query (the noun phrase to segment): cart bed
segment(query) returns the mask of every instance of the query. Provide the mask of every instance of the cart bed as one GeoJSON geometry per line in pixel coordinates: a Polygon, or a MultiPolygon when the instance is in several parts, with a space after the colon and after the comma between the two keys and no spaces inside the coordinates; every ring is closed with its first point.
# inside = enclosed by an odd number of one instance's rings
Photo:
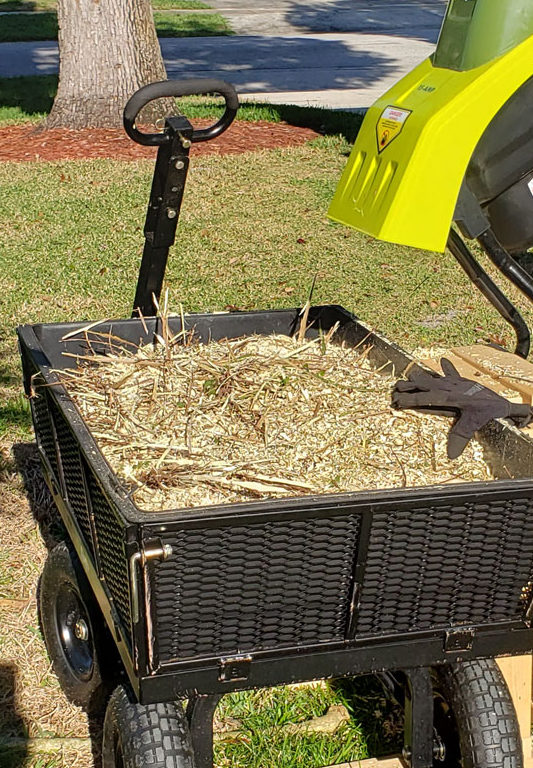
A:
{"type": "MultiPolygon", "coordinates": [[[[84,339],[61,341],[84,323],[23,326],[18,330],[24,371],[44,473],[116,642],[132,683],[141,701],[162,701],[194,689],[205,693],[394,668],[422,666],[481,656],[530,652],[533,648],[530,618],[533,589],[533,483],[528,477],[533,460],[531,440],[496,421],[481,436],[495,475],[511,471],[517,479],[432,487],[288,498],[164,512],[143,512],[134,505],[103,458],[88,429],[52,370],[75,366],[76,360],[61,353],[86,353],[84,339]],[[166,559],[158,555],[166,545],[173,551],[166,559]]],[[[298,323],[299,309],[186,316],[186,324],[202,342],[254,334],[293,333],[298,323]]],[[[369,358],[399,375],[413,361],[400,349],[371,331],[339,306],[312,307],[309,318],[317,334],[340,322],[337,338],[353,345],[364,343],[370,347],[369,358]]],[[[158,320],[131,320],[102,323],[97,329],[137,344],[152,342],[158,320]]],[[[172,332],[181,330],[180,318],[171,318],[172,332]]]]}

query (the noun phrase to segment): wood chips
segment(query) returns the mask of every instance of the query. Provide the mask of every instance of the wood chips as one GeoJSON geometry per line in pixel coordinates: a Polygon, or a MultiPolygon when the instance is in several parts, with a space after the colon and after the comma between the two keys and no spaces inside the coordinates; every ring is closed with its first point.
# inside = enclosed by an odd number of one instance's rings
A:
{"type": "MultiPolygon", "coordinates": [[[[22,162],[27,161],[52,161],[74,159],[112,158],[116,160],[136,160],[144,158],[155,158],[156,148],[139,145],[128,138],[123,129],[94,129],[70,130],[62,128],[43,130],[31,123],[0,126],[0,161],[22,162]]],[[[216,154],[238,154],[246,152],[298,146],[316,138],[319,134],[309,128],[288,125],[283,123],[235,121],[227,132],[216,141],[193,144],[192,153],[194,157],[216,154]]],[[[194,125],[199,128],[213,124],[213,119],[194,119],[194,125]]]]}
{"type": "Polygon", "coordinates": [[[111,467],[128,488],[137,506],[154,511],[269,498],[491,479],[479,445],[472,441],[458,461],[450,462],[445,455],[450,419],[390,409],[391,392],[395,379],[372,370],[364,351],[332,343],[332,333],[312,340],[275,336],[257,336],[200,344],[180,333],[172,339],[167,331],[156,345],[108,355],[87,355],[76,369],[59,373],[111,467]]]}

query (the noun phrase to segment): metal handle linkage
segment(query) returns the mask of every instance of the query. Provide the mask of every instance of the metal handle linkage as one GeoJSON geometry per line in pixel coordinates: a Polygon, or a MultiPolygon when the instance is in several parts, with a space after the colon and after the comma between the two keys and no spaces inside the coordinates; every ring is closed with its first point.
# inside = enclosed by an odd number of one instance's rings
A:
{"type": "Polygon", "coordinates": [[[138,623],[140,616],[140,602],[138,578],[138,566],[143,569],[149,560],[166,560],[172,553],[172,545],[166,544],[159,547],[151,547],[147,549],[143,549],[131,555],[129,562],[130,568],[130,584],[131,594],[132,620],[133,624],[138,623]]]}
{"type": "Polygon", "coordinates": [[[189,163],[189,151],[192,144],[212,139],[220,135],[231,125],[239,107],[238,97],[233,86],[223,81],[215,80],[165,81],[148,85],[136,92],[129,100],[124,110],[124,127],[129,137],[140,144],[158,147],[158,151],[144,230],[145,242],[133,307],[133,317],[139,313],[145,317],[156,315],[156,307],[162,288],[169,250],[174,242],[182,202],[189,163]],[[225,99],[225,110],[219,121],[204,129],[195,129],[184,115],[168,116],[164,122],[164,132],[155,134],[143,133],[136,128],[135,121],[142,108],[156,98],[210,93],[219,93],[225,99]]]}

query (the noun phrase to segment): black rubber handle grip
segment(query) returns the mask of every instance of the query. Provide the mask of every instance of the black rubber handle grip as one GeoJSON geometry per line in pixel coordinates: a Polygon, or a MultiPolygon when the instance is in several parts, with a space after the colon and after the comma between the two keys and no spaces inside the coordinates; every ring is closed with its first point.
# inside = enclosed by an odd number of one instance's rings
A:
{"type": "Polygon", "coordinates": [[[169,136],[164,133],[147,134],[140,131],[135,127],[135,121],[139,113],[149,102],[159,98],[217,93],[223,96],[225,100],[225,112],[217,122],[205,129],[193,130],[192,139],[194,143],[212,139],[224,132],[231,124],[235,117],[239,106],[238,96],[233,86],[225,81],[214,79],[188,79],[180,81],[169,80],[152,83],[141,88],[132,95],[125,106],[123,116],[124,129],[130,138],[140,144],[150,146],[157,146],[169,142],[169,136]]]}

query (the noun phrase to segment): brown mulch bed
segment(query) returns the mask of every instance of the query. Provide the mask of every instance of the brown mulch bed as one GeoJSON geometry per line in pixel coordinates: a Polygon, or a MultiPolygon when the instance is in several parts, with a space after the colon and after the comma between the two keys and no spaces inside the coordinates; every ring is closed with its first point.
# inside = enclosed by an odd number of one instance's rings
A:
{"type": "MultiPolygon", "coordinates": [[[[156,149],[142,146],[134,142],[120,129],[90,129],[78,130],[56,129],[40,131],[32,124],[0,126],[0,161],[45,161],[92,158],[110,158],[124,160],[133,160],[145,157],[155,157],[156,149]]],[[[296,127],[281,123],[236,121],[223,135],[211,141],[194,144],[192,150],[195,155],[240,153],[262,149],[297,146],[317,137],[317,133],[308,128],[296,127]]],[[[208,120],[194,120],[195,127],[204,127],[212,122],[208,120]]]]}

